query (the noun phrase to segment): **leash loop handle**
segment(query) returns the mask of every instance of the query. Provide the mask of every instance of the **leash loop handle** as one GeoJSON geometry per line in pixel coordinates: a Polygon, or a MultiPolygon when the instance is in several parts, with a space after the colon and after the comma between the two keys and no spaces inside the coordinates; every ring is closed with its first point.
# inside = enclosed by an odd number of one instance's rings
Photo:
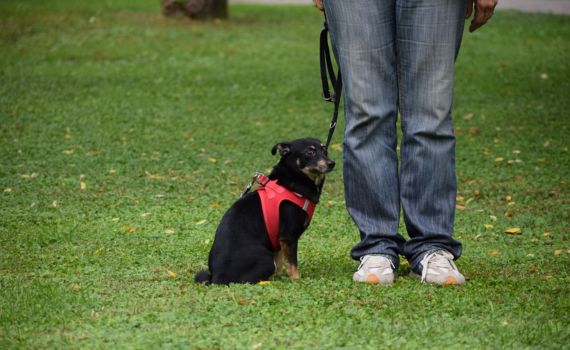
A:
{"type": "Polygon", "coordinates": [[[334,103],[334,110],[331,122],[330,123],[325,149],[328,151],[329,146],[333,136],[337,123],[339,109],[342,90],[342,80],[340,66],[335,76],[328,40],[328,34],[329,34],[326,16],[324,22],[320,35],[320,64],[321,80],[323,92],[323,98],[325,101],[334,103]],[[334,90],[332,95],[329,89],[329,79],[334,90]]]}

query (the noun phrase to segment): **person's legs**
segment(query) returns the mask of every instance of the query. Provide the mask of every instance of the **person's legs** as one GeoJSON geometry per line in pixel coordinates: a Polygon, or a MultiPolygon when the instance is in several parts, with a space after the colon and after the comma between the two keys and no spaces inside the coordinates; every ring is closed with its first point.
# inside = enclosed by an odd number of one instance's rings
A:
{"type": "Polygon", "coordinates": [[[401,143],[400,192],[406,227],[411,239],[404,244],[404,253],[415,271],[421,269],[420,262],[426,253],[437,250],[449,251],[456,260],[461,255],[462,245],[453,238],[456,189],[455,166],[455,141],[451,117],[454,70],[454,65],[462,37],[466,2],[462,0],[397,0],[396,11],[396,37],[400,111],[402,122],[403,138],[401,143]]]}
{"type": "Polygon", "coordinates": [[[355,259],[372,254],[383,254],[389,258],[397,269],[404,239],[398,234],[400,206],[397,159],[396,147],[397,143],[396,123],[398,95],[395,48],[395,0],[366,0],[357,2],[342,0],[325,0],[324,4],[333,47],[343,76],[346,120],[344,146],[344,178],[347,209],[360,230],[361,240],[351,251],[351,256],[355,259]]]}

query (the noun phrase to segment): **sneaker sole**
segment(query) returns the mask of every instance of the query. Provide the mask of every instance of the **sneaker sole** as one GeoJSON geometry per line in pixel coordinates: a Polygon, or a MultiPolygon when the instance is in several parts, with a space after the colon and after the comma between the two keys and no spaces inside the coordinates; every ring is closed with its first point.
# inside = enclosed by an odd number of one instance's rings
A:
{"type": "Polygon", "coordinates": [[[379,279],[376,275],[372,274],[370,274],[366,279],[366,283],[373,284],[381,284],[379,279]]]}
{"type": "Polygon", "coordinates": [[[451,285],[458,285],[460,284],[458,280],[455,278],[451,276],[450,276],[446,278],[442,284],[442,285],[446,286],[451,285]]]}
{"type": "MultiPolygon", "coordinates": [[[[445,286],[456,285],[461,285],[464,283],[460,283],[455,277],[449,276],[441,283],[433,282],[424,282],[422,283],[441,285],[445,286]]],[[[421,277],[420,275],[413,272],[412,273],[411,271],[409,275],[416,278],[421,279],[421,277]]]]}
{"type": "Polygon", "coordinates": [[[360,280],[352,279],[356,282],[369,284],[378,285],[389,285],[393,283],[393,281],[389,281],[381,282],[381,281],[376,275],[372,274],[370,274],[364,280],[360,280]]]}

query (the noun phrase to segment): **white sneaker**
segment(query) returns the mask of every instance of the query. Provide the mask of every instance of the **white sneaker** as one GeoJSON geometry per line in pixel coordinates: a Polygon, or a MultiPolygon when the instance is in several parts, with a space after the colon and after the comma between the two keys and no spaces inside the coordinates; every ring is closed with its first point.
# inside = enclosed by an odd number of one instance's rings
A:
{"type": "Polygon", "coordinates": [[[390,259],[382,255],[366,255],[360,258],[361,263],[360,264],[357,271],[353,274],[353,281],[362,282],[373,284],[392,284],[395,277],[394,270],[394,266],[390,259]]]}
{"type": "Polygon", "coordinates": [[[452,254],[444,250],[438,250],[436,251],[432,251],[425,254],[421,262],[422,268],[422,272],[421,276],[413,272],[411,274],[421,278],[421,282],[426,283],[430,283],[442,285],[459,285],[465,283],[465,278],[459,271],[454,263],[452,254]]]}

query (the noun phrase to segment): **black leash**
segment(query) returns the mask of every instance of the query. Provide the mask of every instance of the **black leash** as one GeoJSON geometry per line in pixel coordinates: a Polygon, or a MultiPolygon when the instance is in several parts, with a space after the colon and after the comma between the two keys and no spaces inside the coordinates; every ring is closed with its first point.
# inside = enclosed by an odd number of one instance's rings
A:
{"type": "Polygon", "coordinates": [[[334,110],[332,119],[330,123],[328,137],[324,148],[328,150],[328,149],[334,133],[337,123],[340,102],[342,90],[342,80],[340,66],[338,69],[337,75],[335,76],[328,40],[328,27],[325,14],[325,21],[320,36],[320,64],[321,78],[323,93],[323,98],[325,101],[334,103],[334,110]],[[329,86],[329,80],[334,90],[332,95],[330,92],[329,86]]]}

